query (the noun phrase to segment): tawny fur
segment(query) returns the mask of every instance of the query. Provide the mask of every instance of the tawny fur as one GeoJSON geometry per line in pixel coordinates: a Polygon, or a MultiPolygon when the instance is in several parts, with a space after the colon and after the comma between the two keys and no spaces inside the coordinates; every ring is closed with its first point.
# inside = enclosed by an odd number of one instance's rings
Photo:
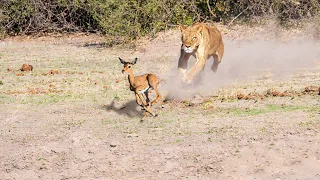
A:
{"type": "Polygon", "coordinates": [[[179,61],[178,66],[179,71],[185,75],[183,80],[187,83],[191,83],[197,74],[202,71],[205,66],[207,60],[212,56],[215,59],[211,67],[212,71],[217,72],[218,66],[221,61],[222,57],[224,53],[224,46],[222,38],[221,33],[215,26],[209,26],[203,23],[197,23],[193,25],[186,27],[182,25],[179,25],[181,32],[181,39],[182,43],[179,61]],[[187,72],[186,72],[188,60],[191,55],[196,56],[197,61],[193,67],[187,72]]]}

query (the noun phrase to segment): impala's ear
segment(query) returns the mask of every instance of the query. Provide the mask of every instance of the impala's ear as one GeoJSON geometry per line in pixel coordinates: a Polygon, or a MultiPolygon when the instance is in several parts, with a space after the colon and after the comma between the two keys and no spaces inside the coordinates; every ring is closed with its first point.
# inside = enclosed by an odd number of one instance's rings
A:
{"type": "Polygon", "coordinates": [[[179,24],[179,28],[182,33],[186,28],[186,27],[181,24],[179,24]]]}
{"type": "Polygon", "coordinates": [[[138,59],[139,58],[135,58],[132,62],[133,65],[136,64],[136,63],[138,59]]]}
{"type": "Polygon", "coordinates": [[[124,60],[119,57],[120,62],[123,64],[126,62],[122,61],[124,60]]]}

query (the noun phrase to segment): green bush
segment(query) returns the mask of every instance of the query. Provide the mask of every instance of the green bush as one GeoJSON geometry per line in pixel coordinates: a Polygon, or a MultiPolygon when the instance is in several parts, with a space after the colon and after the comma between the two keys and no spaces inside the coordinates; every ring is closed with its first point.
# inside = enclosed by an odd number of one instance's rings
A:
{"type": "Polygon", "coordinates": [[[192,18],[184,8],[174,0],[161,1],[155,0],[144,1],[134,0],[110,0],[106,3],[98,0],[93,0],[95,1],[91,1],[90,8],[90,12],[92,13],[93,17],[98,23],[99,26],[103,32],[109,35],[117,37],[128,37],[132,39],[149,34],[153,34],[168,27],[166,26],[171,23],[175,23],[179,22],[184,23],[192,22],[192,18]]]}
{"type": "Polygon", "coordinates": [[[250,21],[256,17],[272,16],[278,18],[282,25],[286,25],[287,22],[309,18],[319,17],[320,11],[320,4],[319,0],[257,0],[199,0],[195,1],[179,0],[150,0],[146,1],[140,0],[0,0],[0,36],[9,35],[32,34],[51,32],[101,32],[111,37],[110,41],[113,43],[120,43],[147,35],[152,35],[173,25],[180,23],[188,25],[194,22],[217,22],[228,23],[233,22],[234,19],[250,21]]]}
{"type": "Polygon", "coordinates": [[[29,0],[0,0],[1,8],[0,23],[2,28],[1,31],[6,34],[10,35],[29,34],[35,34],[41,32],[61,32],[84,31],[93,31],[97,28],[96,23],[90,14],[86,7],[85,3],[75,0],[29,0]]]}

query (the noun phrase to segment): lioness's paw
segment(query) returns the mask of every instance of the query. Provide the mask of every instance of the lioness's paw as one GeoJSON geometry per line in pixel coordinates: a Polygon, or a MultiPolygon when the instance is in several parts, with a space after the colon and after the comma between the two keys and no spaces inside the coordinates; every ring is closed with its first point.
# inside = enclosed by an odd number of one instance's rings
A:
{"type": "Polygon", "coordinates": [[[183,81],[183,82],[187,84],[191,84],[193,79],[187,76],[184,76],[183,81]]]}
{"type": "Polygon", "coordinates": [[[179,72],[182,74],[185,74],[186,73],[186,69],[179,68],[179,72]]]}
{"type": "Polygon", "coordinates": [[[184,77],[186,74],[186,70],[184,69],[179,68],[179,75],[178,73],[179,77],[184,77]]]}

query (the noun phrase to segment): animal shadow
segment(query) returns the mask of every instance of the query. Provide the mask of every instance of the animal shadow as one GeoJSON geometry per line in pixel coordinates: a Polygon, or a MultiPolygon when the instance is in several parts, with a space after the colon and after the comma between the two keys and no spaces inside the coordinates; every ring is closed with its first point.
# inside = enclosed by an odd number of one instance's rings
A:
{"type": "Polygon", "coordinates": [[[121,107],[117,107],[115,106],[115,102],[114,100],[108,105],[104,105],[104,108],[108,111],[113,111],[117,113],[117,114],[124,115],[130,118],[137,117],[142,117],[143,112],[138,110],[137,107],[141,107],[139,106],[138,106],[135,100],[132,100],[123,105],[119,106],[121,107]]]}

